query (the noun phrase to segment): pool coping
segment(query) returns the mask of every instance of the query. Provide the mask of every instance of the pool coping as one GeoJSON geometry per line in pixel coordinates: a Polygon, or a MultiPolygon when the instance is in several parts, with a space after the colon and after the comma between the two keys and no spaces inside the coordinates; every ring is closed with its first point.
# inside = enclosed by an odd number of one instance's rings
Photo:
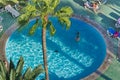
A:
{"type": "MultiPolygon", "coordinates": [[[[113,46],[113,42],[110,40],[109,35],[108,37],[105,29],[104,31],[104,28],[100,25],[94,21],[89,18],[89,16],[86,17],[84,16],[73,14],[75,15],[71,15],[74,17],[80,20],[88,23],[88,24],[93,26],[94,27],[101,33],[105,40],[107,47],[106,53],[107,53],[106,57],[104,61],[101,66],[97,69],[98,70],[94,72],[86,77],[80,80],[93,80],[97,79],[98,76],[102,75],[103,72],[104,74],[105,70],[107,70],[109,66],[112,61],[112,59],[114,56],[111,50],[113,49],[112,44],[113,46]]],[[[2,60],[6,60],[7,62],[8,63],[7,59],[6,59],[5,48],[6,42],[9,37],[19,26],[19,25],[17,22],[15,23],[6,30],[0,39],[0,59],[2,60]]],[[[8,67],[10,65],[6,66],[8,67]]]]}

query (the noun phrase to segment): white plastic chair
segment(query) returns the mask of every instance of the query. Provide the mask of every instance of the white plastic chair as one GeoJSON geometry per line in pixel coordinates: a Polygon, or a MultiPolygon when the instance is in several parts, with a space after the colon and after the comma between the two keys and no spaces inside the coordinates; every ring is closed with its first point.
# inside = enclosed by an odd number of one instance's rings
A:
{"type": "Polygon", "coordinates": [[[3,26],[0,26],[0,32],[4,31],[3,30],[3,26]]]}

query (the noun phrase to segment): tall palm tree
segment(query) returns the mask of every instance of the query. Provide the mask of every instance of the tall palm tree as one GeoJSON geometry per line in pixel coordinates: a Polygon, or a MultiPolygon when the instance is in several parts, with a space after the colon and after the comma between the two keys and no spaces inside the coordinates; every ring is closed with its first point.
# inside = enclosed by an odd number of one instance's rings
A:
{"type": "MultiPolygon", "coordinates": [[[[36,23],[35,23],[31,29],[30,28],[29,34],[32,34],[30,35],[34,34],[34,33],[38,27],[39,23],[39,20],[37,19],[40,19],[42,23],[41,22],[42,28],[42,44],[43,58],[44,62],[45,76],[45,80],[49,80],[48,69],[47,61],[46,46],[46,30],[49,25],[50,34],[53,35],[54,35],[56,31],[53,24],[52,23],[48,18],[49,16],[53,16],[57,17],[60,22],[61,23],[66,26],[66,29],[69,29],[71,24],[70,20],[69,19],[73,12],[73,11],[70,7],[66,6],[61,8],[62,9],[56,10],[56,8],[60,2],[60,0],[31,0],[27,5],[27,6],[23,8],[22,13],[23,13],[18,19],[19,23],[22,25],[24,25],[28,23],[31,18],[35,18],[37,17],[36,23]]],[[[20,29],[23,27],[18,28],[20,29]]]]}
{"type": "Polygon", "coordinates": [[[22,71],[24,62],[23,57],[20,57],[20,58],[15,69],[14,64],[11,59],[10,62],[9,70],[7,70],[6,66],[5,66],[3,61],[0,61],[0,80],[35,80],[36,77],[40,74],[44,72],[44,68],[43,70],[42,65],[38,65],[37,67],[32,70],[31,69],[30,67],[28,68],[27,69],[23,75],[22,76],[22,71]]]}

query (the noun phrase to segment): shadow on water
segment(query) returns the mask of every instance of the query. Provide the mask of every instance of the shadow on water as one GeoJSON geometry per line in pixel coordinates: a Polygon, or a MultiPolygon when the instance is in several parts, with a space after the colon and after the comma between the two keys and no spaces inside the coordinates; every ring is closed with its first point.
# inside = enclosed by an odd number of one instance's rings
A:
{"type": "MultiPolygon", "coordinates": [[[[78,73],[73,76],[67,78],[61,77],[58,76],[58,74],[57,76],[55,72],[51,72],[50,70],[49,76],[50,74],[50,78],[53,78],[51,80],[55,79],[56,80],[79,80],[81,78],[86,76],[86,74],[82,74],[82,73],[86,73],[86,72],[88,68],[89,67],[86,67],[75,59],[68,54],[62,50],[60,49],[62,48],[58,47],[60,46],[50,40],[47,40],[47,44],[48,43],[50,43],[50,46],[48,46],[48,49],[55,49],[53,55],[54,54],[61,54],[59,55],[63,56],[71,62],[78,66],[79,67],[83,68],[81,69],[87,69],[85,70],[81,73],[78,73]],[[56,53],[55,51],[56,49],[57,51],[56,53]]],[[[89,72],[89,70],[91,74],[91,71],[89,69],[88,74],[89,72]]],[[[48,44],[48,45],[49,45],[49,44],[48,44]]]]}
{"type": "MultiPolygon", "coordinates": [[[[47,40],[48,43],[50,43],[50,45],[49,45],[50,47],[48,47],[48,50],[50,48],[52,49],[53,47],[51,48],[51,46],[54,46],[55,50],[57,50],[57,53],[67,58],[66,59],[69,59],[72,62],[79,66],[79,67],[85,68],[85,66],[78,62],[77,60],[73,58],[62,50],[61,50],[60,46],[50,40],[47,40]]],[[[55,53],[56,53],[56,52],[55,53]]]]}

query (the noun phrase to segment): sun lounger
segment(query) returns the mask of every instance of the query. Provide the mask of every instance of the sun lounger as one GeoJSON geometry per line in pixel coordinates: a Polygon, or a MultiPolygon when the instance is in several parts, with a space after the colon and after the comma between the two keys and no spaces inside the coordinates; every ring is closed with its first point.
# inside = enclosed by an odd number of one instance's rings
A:
{"type": "Polygon", "coordinates": [[[20,14],[19,12],[14,9],[11,5],[7,5],[6,7],[5,5],[5,10],[6,10],[11,13],[14,17],[18,17],[20,14]]]}
{"type": "Polygon", "coordinates": [[[107,29],[107,33],[109,36],[113,36],[114,35],[116,31],[111,27],[107,29]]]}
{"type": "Polygon", "coordinates": [[[120,42],[120,32],[118,32],[111,27],[107,29],[107,35],[114,38],[118,39],[120,42]]]}
{"type": "Polygon", "coordinates": [[[84,3],[84,7],[87,8],[93,8],[89,2],[88,1],[84,3]]]}
{"type": "Polygon", "coordinates": [[[115,26],[116,28],[120,28],[120,18],[119,18],[116,23],[115,26]]]}

